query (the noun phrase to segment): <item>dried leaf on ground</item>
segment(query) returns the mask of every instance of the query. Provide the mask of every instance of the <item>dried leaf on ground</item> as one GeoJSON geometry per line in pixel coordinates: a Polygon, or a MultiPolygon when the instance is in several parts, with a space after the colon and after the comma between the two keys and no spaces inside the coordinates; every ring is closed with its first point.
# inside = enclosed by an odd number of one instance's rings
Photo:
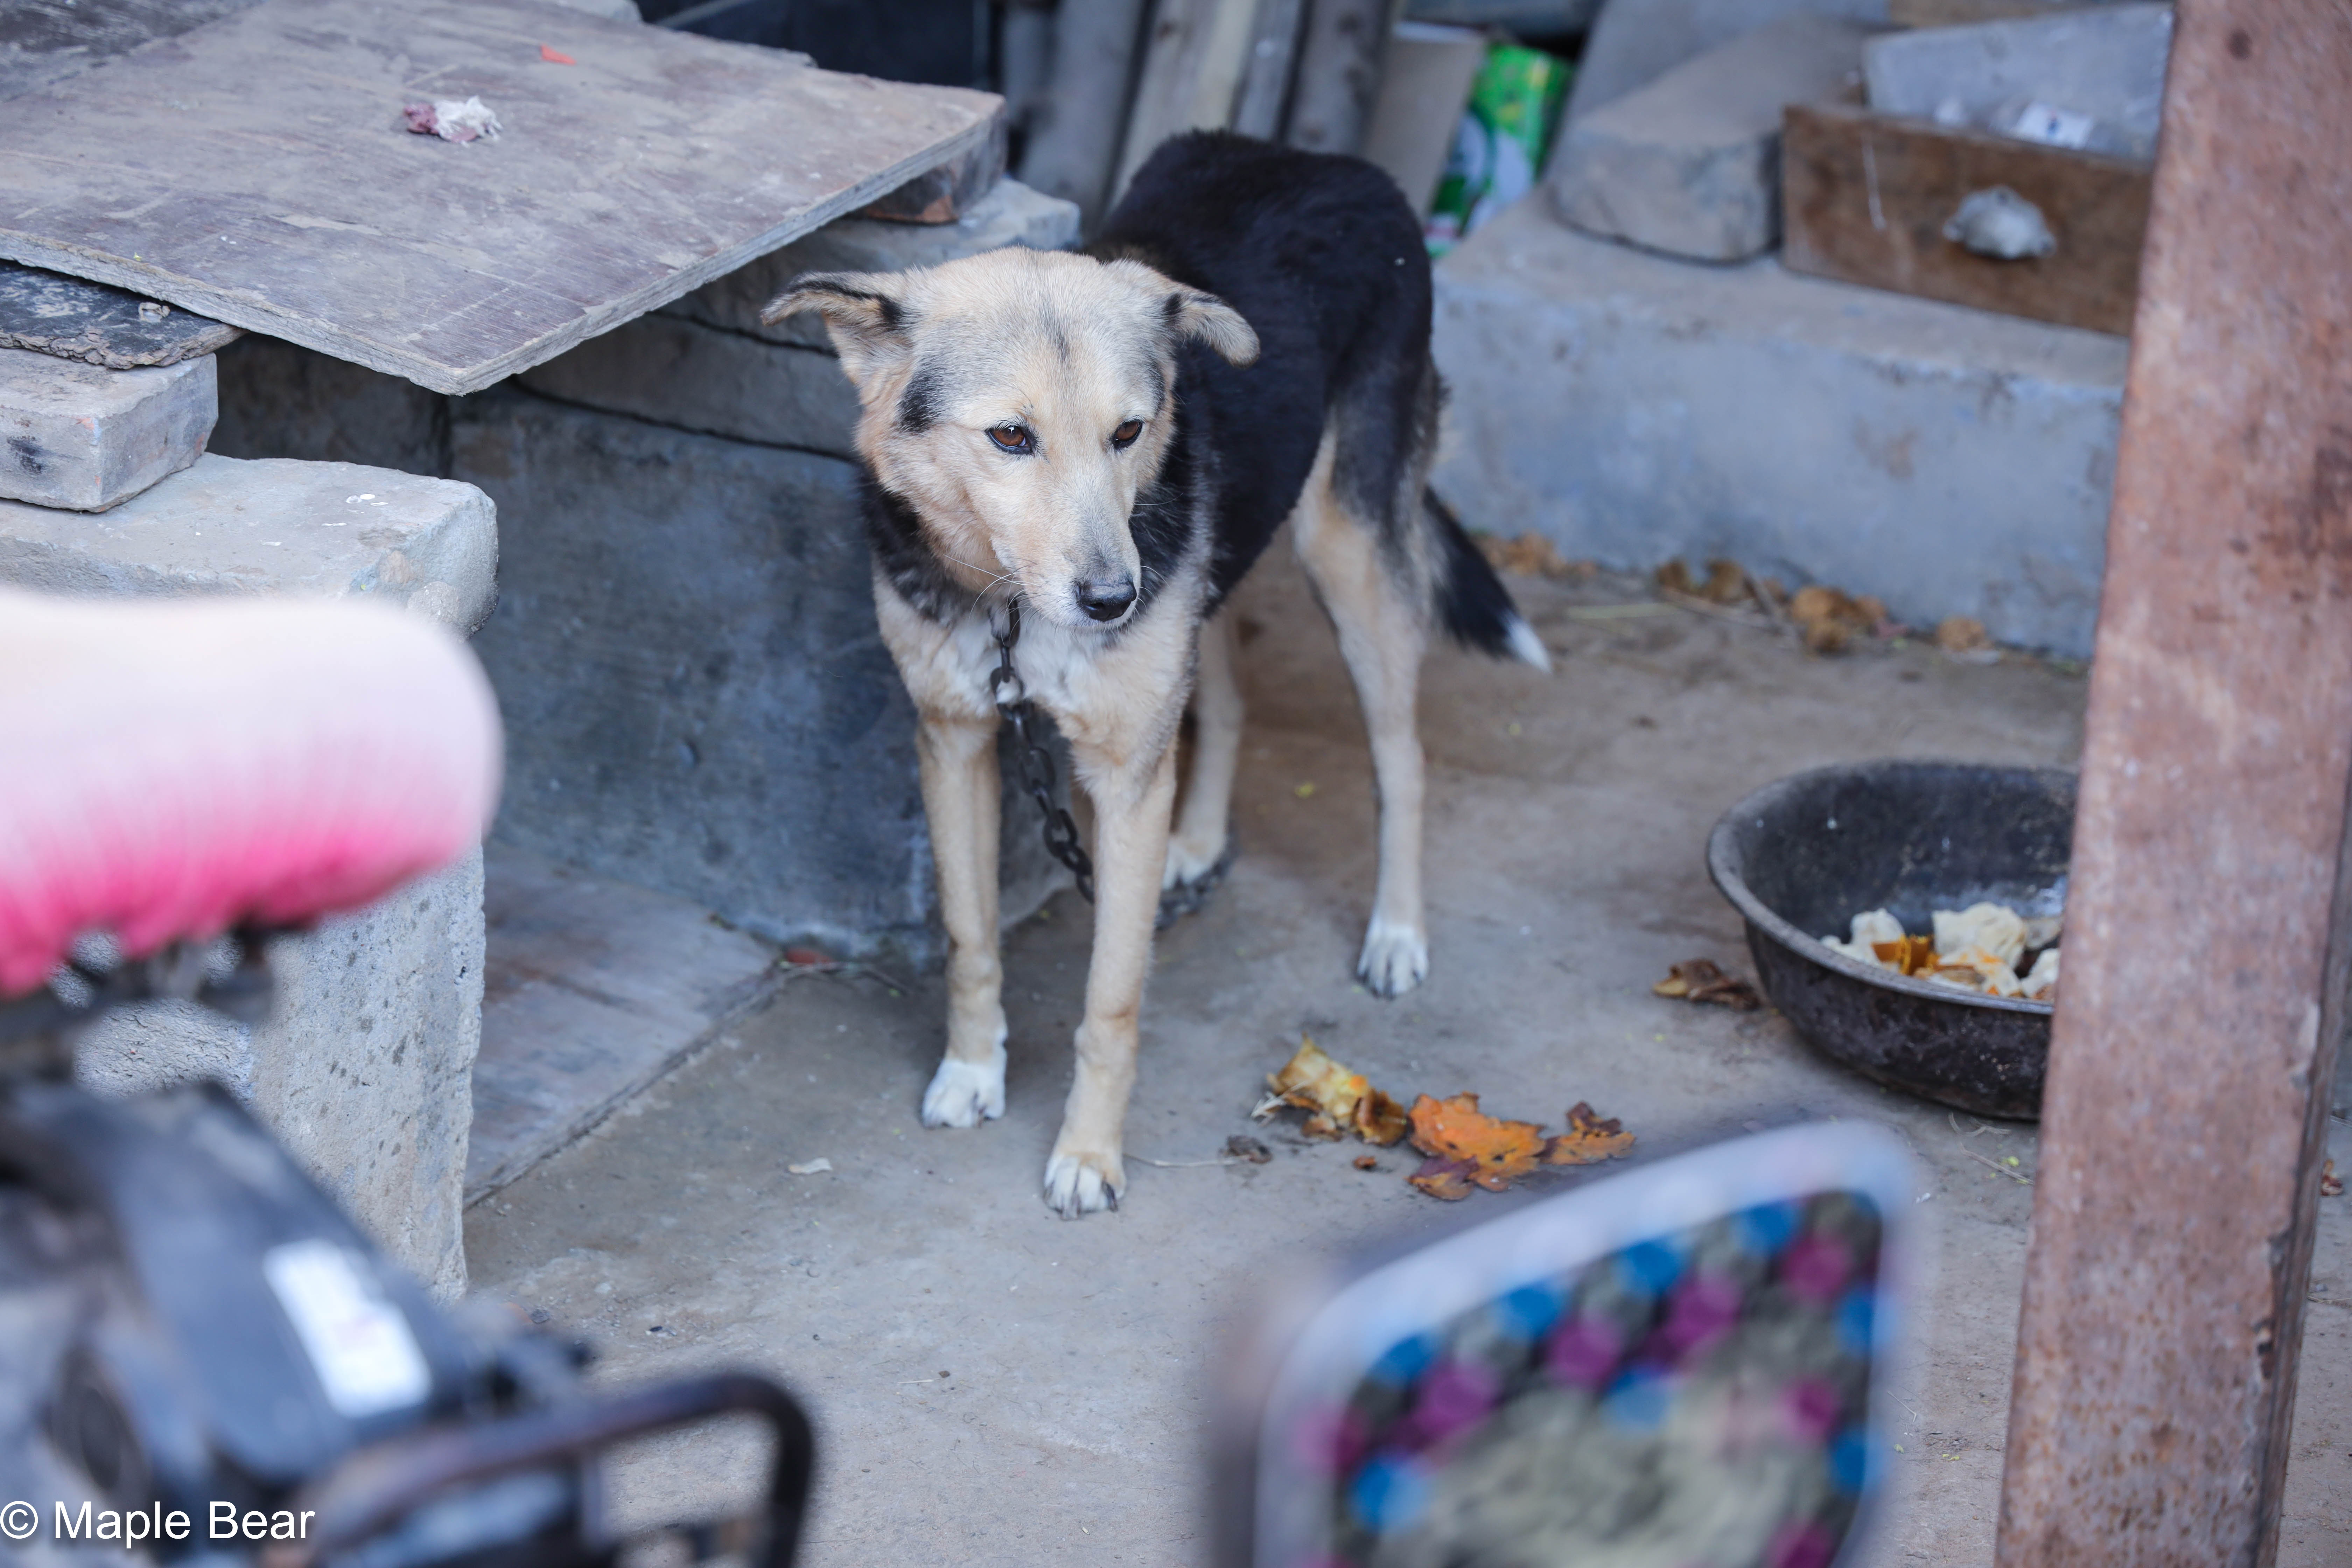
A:
{"type": "Polygon", "coordinates": [[[1547,1142],[1544,1160],[1550,1164],[1584,1164],[1623,1156],[1633,1146],[1635,1136],[1623,1131],[1621,1119],[1601,1119],[1588,1102],[1580,1101],[1567,1112],[1568,1131],[1547,1142]]]}
{"type": "Polygon", "coordinates": [[[1582,581],[1598,574],[1598,566],[1591,561],[1564,561],[1550,540],[1531,531],[1508,541],[1492,533],[1475,536],[1481,552],[1497,571],[1522,575],[1540,575],[1551,578],[1582,581]]]}
{"type": "Polygon", "coordinates": [[[1257,1164],[1270,1163],[1273,1153],[1263,1142],[1244,1134],[1234,1134],[1228,1138],[1224,1146],[1225,1156],[1257,1164]]]}
{"type": "Polygon", "coordinates": [[[1395,1143],[1406,1133],[1405,1111],[1393,1098],[1373,1088],[1363,1075],[1354,1073],[1318,1047],[1310,1037],[1302,1036],[1302,1045],[1282,1069],[1266,1079],[1272,1094],[1253,1111],[1259,1120],[1268,1119],[1281,1104],[1311,1111],[1301,1130],[1309,1137],[1339,1140],[1351,1131],[1365,1142],[1381,1146],[1395,1143]]]}
{"type": "Polygon", "coordinates": [[[1653,984],[1654,994],[1669,998],[1730,1007],[1738,1010],[1754,1010],[1762,1006],[1762,999],[1751,982],[1727,974],[1711,961],[1702,958],[1675,963],[1666,978],[1653,984]]]}
{"type": "Polygon", "coordinates": [[[1408,1178],[1409,1184],[1429,1195],[1448,1202],[1461,1201],[1469,1195],[1478,1170],[1476,1162],[1469,1160],[1453,1160],[1432,1156],[1408,1178]]]}
{"type": "Polygon", "coordinates": [[[1990,662],[1998,659],[1999,655],[1988,630],[1980,621],[1969,616],[1951,616],[1941,621],[1936,629],[1936,643],[1946,654],[1967,662],[1990,662]]]}
{"type": "Polygon", "coordinates": [[[2331,1158],[2325,1163],[2320,1184],[2320,1193],[2323,1197],[2340,1196],[2344,1191],[2344,1182],[2335,1174],[2334,1162],[2331,1158]]]}
{"type": "Polygon", "coordinates": [[[1363,1172],[1376,1172],[1381,1168],[1377,1157],[1367,1154],[1356,1158],[1353,1162],[1354,1168],[1363,1172]]]}
{"type": "Polygon", "coordinates": [[[1889,622],[1885,604],[1870,596],[1853,597],[1835,588],[1816,584],[1798,590],[1789,602],[1788,614],[1798,625],[1806,648],[1823,654],[1841,652],[1857,638],[1870,637],[1889,622]]]}
{"type": "Polygon", "coordinates": [[[1664,563],[1655,573],[1656,583],[1664,590],[1720,605],[1734,605],[1745,603],[1753,595],[1748,574],[1736,563],[1723,558],[1707,561],[1707,575],[1703,581],[1694,580],[1685,563],[1678,558],[1664,563]]]}

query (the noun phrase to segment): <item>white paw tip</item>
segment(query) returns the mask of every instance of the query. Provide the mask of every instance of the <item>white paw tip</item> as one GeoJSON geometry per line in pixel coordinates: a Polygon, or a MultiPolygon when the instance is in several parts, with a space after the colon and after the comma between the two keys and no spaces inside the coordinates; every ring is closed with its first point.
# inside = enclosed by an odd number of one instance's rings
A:
{"type": "Polygon", "coordinates": [[[1005,1050],[1000,1043],[991,1062],[977,1064],[953,1059],[942,1060],[922,1099],[921,1120],[926,1126],[967,1128],[978,1126],[983,1120],[1002,1118],[1004,1108],[1005,1050]]]}
{"type": "Polygon", "coordinates": [[[1419,929],[1395,925],[1376,920],[1368,931],[1357,968],[1358,975],[1373,994],[1394,998],[1425,980],[1428,970],[1427,942],[1419,929]]]}
{"type": "Polygon", "coordinates": [[[1074,1219],[1088,1213],[1117,1209],[1124,1184],[1123,1173],[1107,1176],[1096,1162],[1101,1159],[1058,1153],[1050,1158],[1044,1182],[1044,1197],[1049,1207],[1066,1219],[1074,1219]]]}

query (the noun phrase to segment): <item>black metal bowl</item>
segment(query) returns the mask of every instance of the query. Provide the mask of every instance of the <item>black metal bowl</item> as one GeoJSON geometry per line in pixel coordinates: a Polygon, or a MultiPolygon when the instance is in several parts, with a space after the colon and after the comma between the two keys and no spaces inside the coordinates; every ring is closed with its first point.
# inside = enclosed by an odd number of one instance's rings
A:
{"type": "Polygon", "coordinates": [[[1717,886],[1745,917],[1750,950],[1765,993],[1811,1044],[1836,1060],[1891,1087],[1982,1115],[2027,1120],[2038,1117],[2053,1009],[2047,1003],[1976,995],[1853,961],[1822,945],[1821,935],[1846,936],[1854,914],[1884,907],[1914,933],[1929,931],[1932,912],[1991,900],[2032,915],[2057,913],[2065,894],[2076,780],[2068,770],[1886,761],[1821,769],[1781,780],[1746,797],[1719,821],[1708,839],[1708,868],[1717,886]]]}

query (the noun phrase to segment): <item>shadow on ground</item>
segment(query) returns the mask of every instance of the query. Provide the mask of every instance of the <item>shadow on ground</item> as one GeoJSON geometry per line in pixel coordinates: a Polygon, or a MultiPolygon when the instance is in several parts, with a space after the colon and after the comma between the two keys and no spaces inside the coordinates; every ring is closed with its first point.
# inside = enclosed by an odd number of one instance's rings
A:
{"type": "MultiPolygon", "coordinates": [[[[1227,1328],[1268,1281],[1314,1254],[1477,1216],[1507,1198],[1443,1207],[1409,1191],[1394,1153],[1364,1174],[1348,1147],[1251,1127],[1246,1111],[1303,1030],[1393,1092],[1477,1090],[1490,1111],[1556,1124],[1578,1099],[1625,1121],[1645,1159],[1731,1133],[1813,1118],[1868,1118],[1893,1128],[1919,1153],[1940,1256],[1919,1356],[1895,1388],[1903,1415],[1891,1520],[1870,1561],[1989,1564],[2035,1143],[2032,1128],[1948,1115],[1825,1066],[1778,1020],[1657,1001],[1648,987],[1675,961],[1702,955],[1747,970],[1738,922],[1705,879],[1704,833],[1743,792],[1786,773],[1832,761],[1894,755],[2070,764],[2079,749],[2083,682],[2034,663],[1964,668],[1924,647],[1819,660],[1778,636],[1666,607],[1595,617],[1593,606],[1647,597],[1630,584],[1513,582],[1559,666],[1551,678],[1443,651],[1424,688],[1433,976],[1420,992],[1381,1004],[1349,980],[1372,886],[1372,798],[1360,724],[1328,633],[1287,560],[1270,561],[1239,600],[1250,710],[1228,884],[1160,942],[1129,1137],[1131,1192],[1121,1212],[1064,1224],[1036,1193],[1066,1087],[1087,946],[1085,907],[1066,893],[1007,937],[1012,1052],[1008,1115],[980,1131],[925,1131],[915,1115],[942,1032],[936,981],[908,976],[803,976],[602,1126],[468,1215],[475,1284],[596,1345],[614,1381],[742,1363],[782,1375],[812,1404],[823,1432],[821,1489],[803,1562],[817,1568],[917,1563],[1199,1565],[1207,1561],[1196,1490],[1207,1369],[1227,1328]],[[1159,1167],[1135,1160],[1207,1161],[1242,1130],[1267,1138],[1271,1163],[1159,1167]],[[788,1173],[823,1156],[830,1173],[788,1173]]],[[[2326,1203],[2281,1563],[2352,1563],[2352,1509],[2343,1500],[2352,1411],[2352,1254],[2341,1202],[2326,1203]]],[[[625,1507],[667,1512],[738,1486],[751,1461],[739,1441],[649,1444],[622,1467],[625,1507]]]]}

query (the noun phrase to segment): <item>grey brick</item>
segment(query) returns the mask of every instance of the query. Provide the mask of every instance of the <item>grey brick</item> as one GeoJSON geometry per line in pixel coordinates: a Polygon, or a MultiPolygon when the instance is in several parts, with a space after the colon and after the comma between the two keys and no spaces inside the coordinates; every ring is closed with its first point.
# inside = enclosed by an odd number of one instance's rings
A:
{"type": "Polygon", "coordinates": [[[1544,182],[1557,216],[1575,227],[1666,253],[1711,261],[1740,260],[1770,248],[1779,237],[1779,142],[1782,110],[1788,103],[1822,100],[1850,81],[1859,70],[1864,30],[1853,24],[1818,16],[1790,16],[1696,58],[1572,123],[1544,182]]]}
{"type": "Polygon", "coordinates": [[[857,398],[838,361],[829,352],[770,341],[673,316],[656,314],[627,323],[524,374],[519,380],[531,390],[589,407],[726,437],[854,458],[853,432],[858,411],[857,398]]]}
{"type": "Polygon", "coordinates": [[[209,354],[161,367],[115,371],[26,350],[0,348],[0,498],[82,511],[103,511],[194,462],[203,453],[217,413],[215,367],[209,354]]]}

